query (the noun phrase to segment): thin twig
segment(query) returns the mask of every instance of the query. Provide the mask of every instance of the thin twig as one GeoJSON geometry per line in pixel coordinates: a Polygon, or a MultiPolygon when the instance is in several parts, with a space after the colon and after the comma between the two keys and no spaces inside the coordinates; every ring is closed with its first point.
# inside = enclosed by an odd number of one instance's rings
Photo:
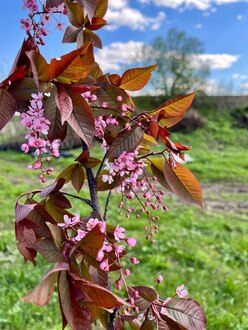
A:
{"type": "Polygon", "coordinates": [[[78,199],[84,202],[90,206],[92,209],[93,207],[92,202],[88,199],[78,196],[74,195],[73,194],[62,191],[59,191],[64,195],[69,196],[74,198],[77,199],[78,199]]]}
{"type": "Polygon", "coordinates": [[[106,159],[108,151],[108,149],[104,156],[101,163],[99,168],[95,177],[95,181],[97,182],[99,176],[104,165],[104,163],[106,159]]]}
{"type": "Polygon", "coordinates": [[[108,208],[112,192],[112,190],[110,190],[108,194],[107,199],[105,204],[105,208],[104,212],[103,219],[106,223],[107,219],[107,216],[108,208]]]}

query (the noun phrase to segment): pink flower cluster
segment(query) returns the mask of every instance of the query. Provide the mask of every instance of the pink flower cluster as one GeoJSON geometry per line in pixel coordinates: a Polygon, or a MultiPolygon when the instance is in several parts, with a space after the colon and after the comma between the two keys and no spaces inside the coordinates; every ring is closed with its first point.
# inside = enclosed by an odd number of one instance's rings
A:
{"type": "MultiPolygon", "coordinates": [[[[44,162],[50,162],[51,158],[47,157],[43,162],[42,156],[50,152],[52,156],[57,157],[59,156],[59,148],[60,142],[58,139],[51,141],[47,139],[48,130],[49,130],[50,121],[44,117],[44,111],[42,101],[43,97],[43,93],[39,92],[38,94],[33,94],[31,95],[33,99],[30,102],[29,110],[21,115],[22,119],[21,121],[21,125],[28,128],[29,132],[25,137],[28,141],[28,143],[22,144],[21,148],[23,152],[28,153],[31,147],[35,149],[34,155],[38,157],[37,161],[33,164],[28,165],[28,169],[40,170],[40,169],[48,175],[54,170],[50,167],[47,169],[44,168],[44,162]]],[[[39,176],[42,182],[46,182],[43,174],[39,176]]]]}
{"type": "MultiPolygon", "coordinates": [[[[43,37],[48,35],[48,30],[43,27],[49,25],[52,16],[54,12],[66,15],[66,12],[64,8],[64,4],[62,4],[57,7],[44,9],[43,7],[40,12],[36,0],[23,0],[23,9],[27,9],[29,12],[29,18],[25,19],[21,19],[21,29],[25,30],[27,35],[30,37],[34,44],[34,46],[38,44],[43,45],[45,44],[43,38],[43,37]],[[38,18],[38,22],[35,21],[36,14],[38,18]]],[[[65,23],[58,21],[55,29],[63,31],[63,26],[65,23]]]]}
{"type": "Polygon", "coordinates": [[[118,121],[111,115],[107,116],[98,116],[95,121],[95,137],[102,140],[102,144],[103,148],[107,148],[108,146],[108,145],[104,137],[104,131],[108,125],[111,125],[118,126],[118,121]]]}
{"type": "Polygon", "coordinates": [[[91,91],[87,91],[85,92],[82,94],[81,94],[87,102],[95,102],[97,100],[97,96],[96,95],[91,93],[91,91]]]}
{"type": "Polygon", "coordinates": [[[122,178],[120,187],[118,188],[118,192],[125,192],[128,199],[133,199],[135,196],[135,192],[139,189],[145,191],[147,187],[145,180],[140,179],[144,174],[144,168],[146,165],[142,160],[138,160],[137,156],[138,156],[138,149],[132,152],[128,152],[124,151],[119,157],[112,162],[106,162],[105,168],[109,173],[102,176],[102,181],[110,183],[114,182],[114,178],[118,176],[122,178]]]}
{"type": "MultiPolygon", "coordinates": [[[[114,252],[119,262],[120,261],[121,255],[125,248],[123,245],[115,244],[121,240],[124,240],[128,246],[133,247],[136,245],[136,239],[132,237],[125,238],[125,229],[118,225],[115,229],[113,234],[115,242],[111,241],[106,234],[106,222],[101,221],[96,218],[90,218],[84,227],[84,230],[82,229],[83,223],[80,218],[79,213],[75,213],[74,217],[68,217],[68,215],[64,215],[64,223],[58,223],[58,227],[67,231],[68,230],[72,229],[77,232],[76,236],[66,238],[72,243],[76,243],[82,240],[95,226],[99,226],[100,231],[105,235],[105,239],[101,248],[98,252],[96,258],[97,261],[100,262],[100,268],[105,271],[109,271],[110,264],[109,263],[108,253],[114,252]],[[74,227],[77,226],[77,229],[74,227]]],[[[139,262],[136,258],[132,257],[128,259],[134,264],[138,264],[139,262]]],[[[124,273],[127,277],[131,274],[130,270],[126,269],[125,268],[124,273]]]]}

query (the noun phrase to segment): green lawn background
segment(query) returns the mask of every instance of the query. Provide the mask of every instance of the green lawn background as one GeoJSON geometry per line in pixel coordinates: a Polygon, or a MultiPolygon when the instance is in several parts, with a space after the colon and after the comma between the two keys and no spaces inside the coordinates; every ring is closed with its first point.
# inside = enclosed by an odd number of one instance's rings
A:
{"type": "MultiPolygon", "coordinates": [[[[188,163],[187,167],[191,169],[203,186],[205,210],[183,205],[174,196],[166,195],[166,203],[169,207],[169,211],[162,214],[159,224],[159,232],[154,249],[145,239],[143,228],[146,223],[146,219],[122,219],[117,212],[118,196],[114,196],[110,205],[109,216],[113,224],[123,224],[127,229],[128,235],[138,238],[138,244],[133,250],[133,255],[140,259],[140,264],[136,266],[127,265],[133,272],[129,280],[129,284],[143,284],[155,286],[156,278],[161,273],[164,277],[164,281],[158,289],[161,296],[166,297],[174,294],[176,286],[184,283],[187,287],[190,295],[202,304],[206,312],[208,320],[207,330],[243,330],[248,329],[248,214],[247,206],[248,194],[248,161],[247,150],[248,134],[247,130],[235,127],[235,121],[229,112],[209,112],[205,108],[201,115],[205,118],[206,126],[187,135],[173,133],[172,140],[192,145],[193,149],[189,152],[194,161],[188,163]]],[[[36,267],[29,263],[25,265],[16,248],[14,233],[14,205],[16,197],[23,192],[37,188],[38,183],[33,172],[27,171],[26,166],[30,159],[30,156],[15,152],[0,152],[0,203],[1,207],[0,218],[0,330],[30,330],[61,329],[61,321],[58,309],[56,293],[47,307],[42,308],[22,303],[19,299],[37,284],[39,279],[51,266],[46,264],[40,256],[36,267]]],[[[54,164],[55,173],[72,162],[79,150],[73,150],[71,158],[61,159],[54,164]]],[[[81,215],[87,214],[88,208],[77,201],[73,211],[80,211],[81,215]]],[[[100,198],[103,204],[105,197],[103,193],[100,198]]]]}

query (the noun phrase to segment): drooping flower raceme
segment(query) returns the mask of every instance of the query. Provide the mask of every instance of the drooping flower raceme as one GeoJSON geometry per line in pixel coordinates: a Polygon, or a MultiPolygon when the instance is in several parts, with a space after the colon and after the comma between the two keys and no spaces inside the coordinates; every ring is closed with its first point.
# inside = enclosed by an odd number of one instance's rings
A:
{"type": "Polygon", "coordinates": [[[34,154],[38,157],[37,161],[33,164],[28,165],[28,169],[41,170],[42,174],[39,176],[42,182],[45,182],[44,173],[48,175],[54,170],[50,167],[46,169],[43,165],[47,162],[50,162],[51,158],[48,157],[48,153],[55,157],[59,157],[59,151],[60,141],[56,139],[52,141],[48,140],[47,136],[49,128],[50,123],[51,122],[44,117],[44,112],[42,100],[43,98],[43,93],[39,92],[38,94],[32,94],[32,99],[27,113],[22,113],[21,118],[21,125],[25,127],[29,130],[25,137],[29,142],[22,144],[21,148],[23,152],[28,153],[31,147],[34,149],[34,154]],[[41,157],[45,156],[44,161],[41,157]]]}

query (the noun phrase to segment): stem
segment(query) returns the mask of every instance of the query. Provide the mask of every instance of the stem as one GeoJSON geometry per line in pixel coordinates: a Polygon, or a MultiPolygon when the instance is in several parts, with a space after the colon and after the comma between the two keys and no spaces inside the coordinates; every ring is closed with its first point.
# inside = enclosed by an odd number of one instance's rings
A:
{"type": "Polygon", "coordinates": [[[95,180],[97,182],[99,176],[102,169],[104,165],[104,163],[106,159],[108,150],[107,150],[103,158],[99,168],[96,175],[95,180]]]}
{"type": "MultiPolygon", "coordinates": [[[[95,212],[96,210],[98,214],[101,214],[97,192],[96,186],[96,182],[92,168],[86,168],[86,172],[88,180],[88,184],[90,193],[92,207],[95,212]]],[[[83,151],[85,151],[89,148],[88,147],[84,141],[82,140],[81,139],[82,143],[83,151]]]]}
{"type": "Polygon", "coordinates": [[[74,195],[73,194],[62,191],[59,191],[64,195],[69,196],[74,198],[77,199],[78,199],[84,202],[93,208],[93,206],[91,200],[78,196],[74,195]]]}
{"type": "Polygon", "coordinates": [[[112,190],[110,190],[108,194],[106,202],[105,207],[103,218],[103,219],[106,223],[107,219],[107,216],[108,208],[112,192],[112,190]]]}

